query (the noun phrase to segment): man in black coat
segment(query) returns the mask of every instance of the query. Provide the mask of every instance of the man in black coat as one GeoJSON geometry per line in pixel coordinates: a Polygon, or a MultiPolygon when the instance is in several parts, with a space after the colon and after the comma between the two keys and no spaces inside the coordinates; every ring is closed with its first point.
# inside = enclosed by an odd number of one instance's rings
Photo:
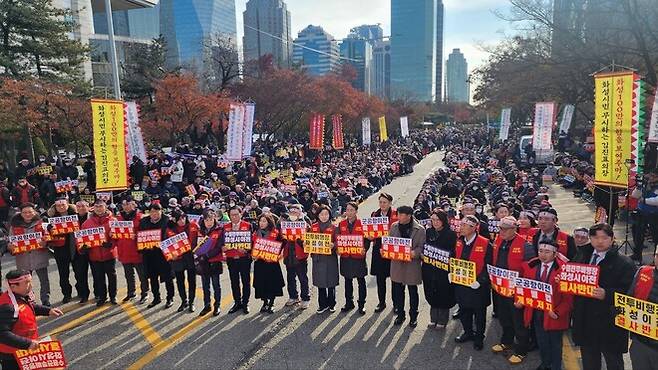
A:
{"type": "Polygon", "coordinates": [[[635,266],[629,258],[619,254],[613,244],[614,233],[612,227],[607,224],[596,224],[589,229],[591,246],[583,246],[574,262],[600,266],[599,286],[594,290],[594,298],[576,296],[574,301],[572,334],[575,344],[580,347],[584,370],[601,369],[601,354],[603,354],[608,370],[624,369],[623,354],[628,351],[628,331],[615,325],[614,292],[626,294],[632,282],[635,271],[635,266]]]}
{"type": "MultiPolygon", "coordinates": [[[[164,281],[166,289],[166,301],[165,308],[169,308],[173,305],[174,291],[173,275],[170,265],[166,260],[162,252],[159,248],[142,250],[143,262],[146,274],[150,283],[153,296],[153,301],[146,307],[150,308],[154,307],[161,303],[160,288],[160,283],[164,281]]],[[[165,240],[168,221],[168,217],[162,214],[162,207],[159,202],[150,204],[149,211],[149,217],[141,217],[138,231],[155,230],[161,230],[161,240],[165,240]]]]}

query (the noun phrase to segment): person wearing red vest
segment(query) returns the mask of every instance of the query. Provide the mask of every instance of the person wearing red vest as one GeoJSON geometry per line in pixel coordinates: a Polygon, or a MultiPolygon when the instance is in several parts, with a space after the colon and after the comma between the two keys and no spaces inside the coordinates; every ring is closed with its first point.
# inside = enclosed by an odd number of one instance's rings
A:
{"type": "Polygon", "coordinates": [[[462,220],[459,231],[460,235],[457,241],[455,249],[455,258],[474,262],[476,266],[477,280],[471,287],[455,284],[455,296],[460,308],[459,316],[463,329],[462,334],[453,339],[457,343],[464,343],[468,341],[473,341],[473,346],[477,351],[482,350],[486,323],[486,310],[491,303],[490,284],[486,265],[491,263],[492,253],[489,240],[477,234],[477,230],[479,226],[479,221],[475,216],[469,215],[462,220]]]}
{"type": "Polygon", "coordinates": [[[570,260],[574,258],[577,252],[574,238],[570,235],[560,230],[556,225],[558,221],[557,211],[551,208],[539,211],[538,218],[538,230],[535,234],[532,240],[532,245],[537,252],[539,241],[552,240],[557,244],[559,253],[565,256],[570,260]]]}
{"type": "Polygon", "coordinates": [[[136,297],[136,288],[135,271],[140,281],[140,304],[144,303],[148,300],[149,283],[144,269],[142,256],[137,249],[137,233],[139,230],[139,224],[143,214],[137,210],[137,206],[135,202],[130,196],[122,201],[121,207],[122,209],[117,216],[117,221],[131,221],[133,225],[133,238],[116,240],[118,258],[123,267],[127,290],[127,294],[122,302],[128,302],[136,297]]]}
{"type": "Polygon", "coordinates": [[[199,229],[199,234],[197,245],[193,246],[195,262],[197,272],[201,277],[203,292],[204,307],[198,315],[203,316],[207,314],[211,311],[211,298],[210,289],[212,285],[214,300],[213,316],[218,316],[220,312],[221,293],[220,276],[223,271],[223,267],[222,263],[225,259],[220,242],[224,232],[222,227],[217,221],[216,214],[213,209],[208,208],[203,211],[199,229]]]}
{"type": "MultiPolygon", "coordinates": [[[[251,261],[250,250],[233,249],[227,250],[225,243],[222,243],[228,267],[234,304],[228,313],[234,313],[240,310],[245,314],[249,313],[248,303],[250,296],[250,283],[251,261]]],[[[234,206],[229,209],[229,215],[230,221],[224,225],[224,239],[229,231],[247,231],[251,233],[251,224],[241,219],[242,211],[239,206],[234,206]]]]}
{"type": "Polygon", "coordinates": [[[62,311],[56,308],[35,304],[32,298],[32,277],[30,271],[18,270],[11,270],[6,276],[9,289],[0,295],[0,363],[3,370],[15,370],[20,369],[14,355],[15,351],[21,349],[25,350],[38,348],[38,328],[36,316],[62,316],[62,311]]]}
{"type": "Polygon", "coordinates": [[[537,370],[560,370],[562,366],[563,333],[570,327],[570,315],[573,304],[573,296],[559,292],[558,280],[561,269],[565,262],[558,258],[558,246],[552,241],[539,243],[538,256],[523,264],[521,277],[551,284],[552,288],[552,301],[553,309],[547,312],[529,307],[525,307],[515,303],[515,307],[523,309],[525,327],[534,328],[540,353],[541,363],[537,370]]]}
{"type": "MultiPolygon", "coordinates": [[[[658,266],[658,252],[654,254],[654,262],[653,266],[642,266],[636,273],[628,293],[629,295],[642,300],[654,303],[658,303],[658,269],[655,268],[658,266]]],[[[629,350],[633,368],[636,369],[658,369],[658,341],[651,338],[633,333],[631,333],[632,342],[629,350]]]]}
{"type": "Polygon", "coordinates": [[[105,201],[99,199],[95,201],[92,215],[81,225],[81,229],[85,229],[103,227],[105,230],[105,241],[101,246],[90,248],[85,245],[80,246],[81,249],[86,249],[88,252],[95,287],[98,293],[97,300],[97,306],[101,306],[105,304],[109,292],[109,299],[111,304],[117,304],[116,298],[117,290],[117,280],[116,267],[117,249],[115,243],[110,237],[110,231],[109,222],[115,219],[107,209],[105,201]]]}
{"type": "MultiPolygon", "coordinates": [[[[89,256],[85,253],[81,253],[77,248],[74,248],[75,254],[73,260],[73,265],[76,282],[76,289],[78,292],[80,305],[88,301],[90,293],[89,284],[89,278],[88,278],[90,267],[89,256]]],[[[81,225],[89,218],[89,205],[87,201],[78,200],[75,205],[78,222],[81,225]]],[[[97,292],[95,290],[93,295],[97,296],[97,292]]]]}
{"type": "MultiPolygon", "coordinates": [[[[381,244],[381,238],[367,238],[364,240],[365,248],[372,249],[371,258],[371,267],[370,274],[376,276],[378,298],[379,302],[375,310],[378,314],[386,309],[386,282],[390,275],[390,260],[382,258],[380,254],[381,244]]],[[[371,217],[388,217],[389,221],[389,229],[393,223],[398,221],[398,215],[397,211],[391,207],[394,198],[389,194],[381,192],[378,197],[379,209],[371,213],[371,217]]]]}
{"type": "MultiPolygon", "coordinates": [[[[175,275],[176,283],[179,295],[181,299],[181,304],[176,312],[182,312],[186,310],[191,313],[195,312],[195,308],[194,304],[196,291],[196,274],[193,254],[191,250],[182,254],[179,258],[169,262],[175,275]],[[185,281],[187,281],[187,292],[186,290],[185,281]]],[[[167,239],[178,234],[185,232],[190,243],[190,246],[196,246],[198,235],[198,227],[196,223],[191,223],[185,213],[179,209],[174,209],[171,213],[166,235],[167,239]]]]}
{"type": "Polygon", "coordinates": [[[335,239],[335,228],[331,221],[331,209],[326,205],[321,205],[318,209],[316,217],[318,221],[311,225],[310,233],[319,233],[331,235],[331,254],[328,255],[311,253],[312,263],[312,273],[313,285],[318,288],[318,301],[319,307],[316,313],[321,314],[327,311],[334,312],[336,302],[335,291],[336,287],[339,283],[338,257],[336,253],[335,239]]]}
{"type": "MultiPolygon", "coordinates": [[[[498,301],[497,312],[502,331],[500,342],[492,347],[493,353],[504,353],[513,348],[513,353],[507,360],[512,364],[519,364],[524,360],[528,353],[530,335],[528,330],[523,324],[523,310],[514,307],[513,297],[505,297],[494,293],[494,299],[498,301]]],[[[523,263],[537,256],[535,249],[521,236],[516,233],[517,221],[513,216],[508,216],[501,219],[499,224],[500,232],[494,243],[493,250],[493,266],[522,273],[523,263]]]]}
{"type": "MultiPolygon", "coordinates": [[[[355,308],[353,294],[354,290],[353,285],[353,281],[356,277],[358,285],[358,311],[360,315],[365,315],[365,306],[367,291],[365,276],[367,275],[366,250],[364,245],[363,251],[363,255],[346,255],[340,257],[340,274],[344,277],[345,285],[345,306],[340,310],[346,313],[355,308]]],[[[363,230],[361,222],[357,217],[358,205],[356,202],[348,202],[345,210],[346,219],[340,222],[338,226],[338,235],[358,235],[363,242],[363,230]]]]}
{"type": "Polygon", "coordinates": [[[525,239],[528,243],[532,243],[534,237],[538,231],[537,227],[536,229],[537,224],[535,220],[535,214],[531,211],[523,211],[519,213],[518,224],[518,229],[517,233],[525,239]]]}
{"type": "MultiPolygon", "coordinates": [[[[253,285],[255,292],[255,298],[263,300],[263,305],[260,312],[274,314],[273,304],[276,297],[283,296],[284,281],[282,272],[279,261],[274,262],[258,259],[254,263],[254,274],[253,285]]],[[[258,228],[253,235],[253,242],[255,243],[257,239],[263,239],[275,242],[282,242],[282,238],[271,215],[266,214],[262,214],[257,217],[258,228]]]]}
{"type": "MultiPolygon", "coordinates": [[[[63,297],[63,304],[70,302],[72,298],[72,287],[69,280],[70,270],[76,250],[75,245],[75,240],[73,232],[67,234],[52,236],[52,240],[47,242],[47,246],[53,251],[59,274],[59,282],[63,297]]],[[[47,216],[51,218],[72,215],[76,214],[75,206],[68,203],[67,197],[59,197],[51,207],[47,210],[47,216]]],[[[81,298],[85,292],[81,292],[76,280],[76,289],[81,298]]],[[[48,225],[48,233],[52,229],[53,225],[48,225]]]]}
{"type": "MultiPolygon", "coordinates": [[[[301,302],[300,309],[308,309],[310,302],[310,294],[308,278],[308,263],[307,265],[308,254],[304,253],[302,237],[300,237],[295,240],[288,240],[284,242],[283,249],[283,257],[286,268],[286,275],[287,289],[289,298],[285,306],[292,306],[301,302]],[[300,292],[297,291],[297,280],[299,280],[300,292]]],[[[288,217],[288,221],[305,221],[308,228],[309,221],[303,216],[301,204],[293,204],[289,206],[288,217]]]]}

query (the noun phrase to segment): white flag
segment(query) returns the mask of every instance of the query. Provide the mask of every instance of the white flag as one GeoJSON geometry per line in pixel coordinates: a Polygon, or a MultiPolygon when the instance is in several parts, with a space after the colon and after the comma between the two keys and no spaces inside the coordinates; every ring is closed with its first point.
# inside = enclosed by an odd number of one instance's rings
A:
{"type": "Polygon", "coordinates": [[[652,113],[647,141],[653,143],[658,143],[658,97],[654,102],[652,113]]]}
{"type": "Polygon", "coordinates": [[[133,156],[138,156],[145,164],[147,160],[145,147],[141,130],[139,126],[139,108],[136,102],[125,102],[124,105],[126,125],[127,127],[127,137],[126,137],[128,157],[129,162],[132,163],[133,156]]]}
{"type": "Polygon", "coordinates": [[[362,143],[364,146],[372,144],[371,143],[371,131],[370,118],[366,117],[362,119],[362,143]]]}
{"type": "Polygon", "coordinates": [[[564,106],[564,109],[562,119],[560,124],[559,135],[563,132],[568,133],[572,120],[575,108],[574,105],[568,105],[564,106]]]}
{"type": "Polygon", "coordinates": [[[511,108],[506,108],[501,111],[501,120],[500,127],[499,138],[502,142],[508,139],[509,130],[511,123],[511,108]]]}
{"type": "Polygon", "coordinates": [[[408,117],[405,116],[400,118],[401,130],[401,136],[404,138],[408,137],[409,135],[408,121],[408,117]]]}
{"type": "Polygon", "coordinates": [[[550,150],[552,147],[552,132],[555,114],[555,102],[536,102],[533,135],[533,150],[550,150]]]}
{"type": "Polygon", "coordinates": [[[226,159],[230,161],[240,161],[242,158],[243,126],[245,115],[245,105],[238,103],[230,104],[229,121],[227,137],[226,159]]]}
{"type": "Polygon", "coordinates": [[[242,153],[242,157],[248,157],[251,155],[253,139],[253,126],[255,110],[255,103],[246,103],[244,108],[245,113],[243,125],[242,153]]]}

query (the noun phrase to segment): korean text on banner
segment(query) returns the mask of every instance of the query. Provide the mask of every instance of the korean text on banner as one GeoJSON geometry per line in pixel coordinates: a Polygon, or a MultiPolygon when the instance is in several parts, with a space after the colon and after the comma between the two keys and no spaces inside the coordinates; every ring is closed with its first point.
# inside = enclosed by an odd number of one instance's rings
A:
{"type": "Polygon", "coordinates": [[[123,190],[127,188],[127,157],[125,135],[124,108],[122,101],[92,99],[91,101],[93,122],[94,152],[96,176],[96,191],[123,190]]]}
{"type": "Polygon", "coordinates": [[[313,114],[311,118],[310,124],[310,128],[309,137],[310,138],[309,149],[318,150],[322,150],[324,143],[324,125],[325,117],[320,114],[313,114]]]}
{"type": "Polygon", "coordinates": [[[307,225],[305,221],[281,221],[281,232],[284,239],[290,241],[294,241],[298,239],[302,239],[306,231],[307,225]]]}
{"type": "Polygon", "coordinates": [[[242,155],[243,157],[247,157],[251,155],[253,140],[253,128],[255,112],[255,103],[245,103],[245,113],[243,125],[242,155]]]}
{"type": "Polygon", "coordinates": [[[409,136],[408,117],[406,116],[402,117],[400,117],[401,132],[401,136],[404,138],[408,137],[409,136]]]}
{"type": "Polygon", "coordinates": [[[509,129],[511,125],[511,108],[506,108],[501,111],[501,122],[499,136],[500,141],[504,141],[508,139],[509,131],[509,129]]]}
{"type": "Polygon", "coordinates": [[[488,272],[493,290],[500,295],[508,298],[513,296],[515,292],[515,284],[516,280],[519,276],[519,273],[515,271],[504,269],[490,265],[487,265],[488,272]]]}
{"type": "Polygon", "coordinates": [[[337,235],[336,239],[337,248],[337,252],[340,256],[345,257],[364,257],[366,253],[364,247],[364,240],[362,235],[337,235]]]}
{"type": "Polygon", "coordinates": [[[191,245],[188,237],[186,232],[182,232],[162,241],[159,246],[164,256],[167,261],[173,261],[177,260],[185,253],[191,251],[191,245]]]}
{"type": "Polygon", "coordinates": [[[624,188],[628,186],[628,168],[625,161],[632,158],[631,142],[633,86],[636,75],[630,71],[621,73],[603,74],[595,74],[595,121],[594,125],[595,157],[595,184],[624,188]]]}
{"type": "Polygon", "coordinates": [[[332,142],[334,149],[344,149],[344,143],[343,128],[342,115],[333,115],[332,118],[333,138],[332,142]]]}
{"type": "Polygon", "coordinates": [[[304,253],[311,254],[332,255],[331,240],[331,234],[321,233],[313,233],[309,232],[304,235],[303,249],[304,247],[304,253]]]}
{"type": "Polygon", "coordinates": [[[553,311],[552,295],[553,293],[551,284],[526,278],[517,278],[515,282],[515,295],[514,302],[524,306],[539,310],[548,311],[553,311]]]}
{"type": "Polygon", "coordinates": [[[658,304],[650,302],[615,292],[614,295],[614,303],[617,314],[615,318],[615,325],[637,334],[656,340],[658,340],[658,304]]]}
{"type": "Polygon", "coordinates": [[[144,250],[158,248],[160,247],[160,244],[162,235],[162,231],[159,229],[155,230],[138,231],[137,236],[137,250],[144,250]]]}
{"type": "Polygon", "coordinates": [[[426,244],[424,247],[423,252],[422,261],[426,264],[431,265],[437,268],[445,271],[449,271],[449,266],[450,252],[446,250],[426,244]]]}
{"type": "Polygon", "coordinates": [[[241,250],[246,251],[251,250],[251,233],[248,231],[228,231],[225,233],[224,244],[224,250],[241,250]]]}
{"type": "Polygon", "coordinates": [[[382,258],[397,261],[410,262],[412,258],[411,250],[412,244],[412,239],[408,238],[394,237],[386,236],[382,236],[382,244],[380,252],[382,258]]]}
{"type": "Polygon", "coordinates": [[[243,138],[243,134],[245,114],[245,107],[243,104],[235,103],[230,104],[229,119],[227,134],[227,144],[225,158],[230,161],[238,161],[242,159],[243,138]]]}
{"type": "Polygon", "coordinates": [[[533,150],[550,150],[552,147],[552,134],[553,124],[555,120],[556,104],[553,102],[537,102],[535,108],[535,112],[533,132],[533,150]]]}
{"type": "Polygon", "coordinates": [[[570,128],[574,113],[575,109],[574,105],[569,104],[564,107],[561,123],[560,124],[559,133],[568,133],[570,128]]]}
{"type": "Polygon", "coordinates": [[[470,261],[461,259],[450,258],[450,281],[454,284],[464,285],[469,287],[475,283],[477,278],[476,270],[476,266],[475,262],[470,261]]]}
{"type": "Polygon", "coordinates": [[[74,236],[76,240],[76,245],[79,250],[84,248],[96,248],[101,246],[106,240],[106,235],[104,227],[98,227],[94,228],[90,228],[81,230],[74,232],[74,236]]]}
{"type": "Polygon", "coordinates": [[[58,235],[62,235],[72,233],[79,230],[79,226],[78,215],[68,215],[64,216],[48,218],[48,224],[53,225],[49,233],[54,236],[58,235]]]}
{"type": "Polygon", "coordinates": [[[139,105],[135,102],[125,102],[124,105],[127,129],[128,158],[131,163],[133,156],[137,156],[139,158],[145,163],[147,162],[146,152],[142,132],[139,123],[139,105]]]}
{"type": "Polygon", "coordinates": [[[389,229],[389,217],[370,217],[368,218],[362,218],[362,224],[365,237],[370,238],[380,238],[388,235],[389,229]]]}
{"type": "Polygon", "coordinates": [[[261,238],[256,238],[253,245],[252,252],[252,257],[257,260],[259,259],[271,263],[278,262],[280,255],[282,246],[282,242],[278,241],[261,238]]]}
{"type": "Polygon", "coordinates": [[[110,238],[117,240],[127,240],[134,239],[134,226],[133,221],[109,221],[110,233],[110,238]]]}
{"type": "Polygon", "coordinates": [[[15,255],[32,251],[38,249],[42,248],[41,244],[42,240],[42,232],[33,232],[24,234],[12,235],[8,236],[8,241],[10,248],[11,254],[15,255]]]}
{"type": "Polygon", "coordinates": [[[14,356],[18,365],[20,370],[58,369],[63,369],[67,367],[67,362],[65,358],[63,348],[61,342],[57,340],[40,341],[37,349],[25,350],[19,349],[14,352],[14,356]]]}
{"type": "Polygon", "coordinates": [[[650,117],[650,122],[648,134],[647,141],[651,143],[658,143],[658,99],[654,99],[654,101],[651,118],[650,117]]]}
{"type": "Polygon", "coordinates": [[[571,263],[567,263],[562,267],[559,279],[559,290],[563,293],[588,297],[593,297],[594,295],[593,291],[598,286],[600,267],[586,264],[571,263]]]}
{"type": "Polygon", "coordinates": [[[383,142],[388,140],[386,121],[386,120],[384,116],[383,116],[378,119],[379,125],[380,141],[383,142]]]}
{"type": "Polygon", "coordinates": [[[366,117],[362,119],[362,145],[367,146],[367,145],[371,145],[371,125],[370,118],[366,117]]]}

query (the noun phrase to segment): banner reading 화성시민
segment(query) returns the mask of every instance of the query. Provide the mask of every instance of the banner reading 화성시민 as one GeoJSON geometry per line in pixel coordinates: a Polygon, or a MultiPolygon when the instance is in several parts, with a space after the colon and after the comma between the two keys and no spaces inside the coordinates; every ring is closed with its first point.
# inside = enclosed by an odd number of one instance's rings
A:
{"type": "Polygon", "coordinates": [[[126,189],[128,184],[127,179],[127,160],[124,113],[124,103],[121,101],[111,100],[91,99],[93,127],[93,137],[96,179],[96,191],[122,190],[126,189]]]}

